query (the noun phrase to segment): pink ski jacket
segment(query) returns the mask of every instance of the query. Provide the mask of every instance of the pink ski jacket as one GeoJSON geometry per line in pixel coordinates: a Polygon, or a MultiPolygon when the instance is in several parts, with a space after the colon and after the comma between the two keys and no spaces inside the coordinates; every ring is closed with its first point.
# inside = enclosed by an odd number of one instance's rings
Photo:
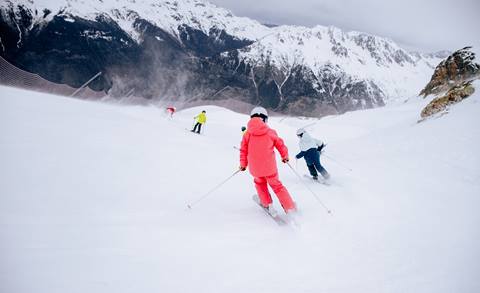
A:
{"type": "Polygon", "coordinates": [[[251,174],[255,177],[264,177],[276,174],[277,172],[277,167],[274,150],[274,146],[280,154],[282,159],[288,159],[288,150],[283,141],[277,134],[275,130],[269,128],[267,124],[263,122],[261,118],[255,117],[248,121],[247,130],[243,137],[240,150],[240,167],[248,167],[251,174]]]}

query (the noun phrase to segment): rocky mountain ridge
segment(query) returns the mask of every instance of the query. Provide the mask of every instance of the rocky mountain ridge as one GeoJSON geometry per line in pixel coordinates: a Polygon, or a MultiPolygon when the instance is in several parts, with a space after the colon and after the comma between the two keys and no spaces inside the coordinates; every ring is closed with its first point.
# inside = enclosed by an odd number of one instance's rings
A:
{"type": "Polygon", "coordinates": [[[439,56],[417,53],[409,53],[390,40],[359,32],[346,32],[334,27],[267,26],[247,18],[234,16],[231,12],[204,1],[194,0],[162,1],[140,0],[101,0],[91,1],[69,0],[21,0],[17,1],[3,1],[0,5],[0,52],[3,57],[23,69],[39,74],[49,80],[77,86],[100,70],[104,74],[90,86],[96,90],[102,90],[120,98],[128,92],[157,102],[165,98],[185,103],[197,103],[202,100],[211,103],[231,99],[255,105],[259,104],[283,113],[311,115],[317,116],[380,106],[389,100],[412,96],[419,90],[440,60],[439,56]]]}

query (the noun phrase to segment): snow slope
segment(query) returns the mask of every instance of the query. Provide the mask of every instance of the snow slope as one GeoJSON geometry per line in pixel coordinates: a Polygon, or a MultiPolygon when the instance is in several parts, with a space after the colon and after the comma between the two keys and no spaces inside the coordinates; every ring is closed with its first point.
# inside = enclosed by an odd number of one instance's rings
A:
{"type": "MultiPolygon", "coordinates": [[[[183,110],[170,121],[158,108],[108,105],[0,87],[0,264],[0,292],[283,292],[479,292],[480,225],[480,162],[478,153],[480,98],[478,93],[452,108],[448,115],[416,124],[421,108],[428,101],[418,100],[321,119],[272,118],[270,124],[286,141],[292,157],[298,149],[295,133],[297,127],[313,123],[309,128],[314,135],[328,142],[326,154],[337,161],[323,157],[322,161],[333,177],[331,187],[304,180],[334,212],[328,216],[286,165],[279,166],[280,176],[302,211],[300,228],[278,226],[250,200],[254,190],[250,175],[242,172],[190,211],[185,210],[186,203],[196,199],[234,172],[238,164],[238,151],[233,148],[241,139],[240,127],[248,122],[246,116],[213,106],[183,110]],[[184,131],[192,125],[192,117],[205,108],[209,120],[203,136],[184,131]]],[[[298,172],[306,173],[303,161],[298,161],[298,172]]]]}

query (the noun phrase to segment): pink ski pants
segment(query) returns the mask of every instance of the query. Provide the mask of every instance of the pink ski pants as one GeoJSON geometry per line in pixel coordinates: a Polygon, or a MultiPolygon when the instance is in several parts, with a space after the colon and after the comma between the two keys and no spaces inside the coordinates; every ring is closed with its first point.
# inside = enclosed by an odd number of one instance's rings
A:
{"type": "Polygon", "coordinates": [[[295,209],[295,204],[286,188],[283,185],[279,179],[278,173],[274,173],[276,174],[270,176],[264,177],[255,177],[254,179],[255,187],[257,191],[260,201],[265,207],[272,203],[272,199],[268,189],[267,183],[270,186],[278,198],[285,212],[288,212],[295,209]]]}

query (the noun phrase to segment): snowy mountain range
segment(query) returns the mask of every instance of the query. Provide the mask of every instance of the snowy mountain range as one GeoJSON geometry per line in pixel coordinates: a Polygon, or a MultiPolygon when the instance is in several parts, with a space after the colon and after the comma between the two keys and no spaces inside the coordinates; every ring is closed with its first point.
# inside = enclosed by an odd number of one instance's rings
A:
{"type": "Polygon", "coordinates": [[[193,103],[207,100],[211,103],[228,100],[262,105],[280,112],[293,114],[314,115],[332,114],[384,105],[387,101],[416,95],[428,81],[435,67],[448,53],[427,54],[407,52],[391,40],[359,32],[346,32],[334,27],[267,26],[248,18],[234,16],[231,12],[204,1],[194,0],[161,1],[145,0],[100,0],[92,1],[70,0],[22,0],[0,2],[0,55],[19,67],[38,74],[52,81],[78,86],[100,70],[104,74],[91,85],[93,89],[107,91],[112,96],[121,97],[129,93],[157,101],[165,99],[193,103]]]}

